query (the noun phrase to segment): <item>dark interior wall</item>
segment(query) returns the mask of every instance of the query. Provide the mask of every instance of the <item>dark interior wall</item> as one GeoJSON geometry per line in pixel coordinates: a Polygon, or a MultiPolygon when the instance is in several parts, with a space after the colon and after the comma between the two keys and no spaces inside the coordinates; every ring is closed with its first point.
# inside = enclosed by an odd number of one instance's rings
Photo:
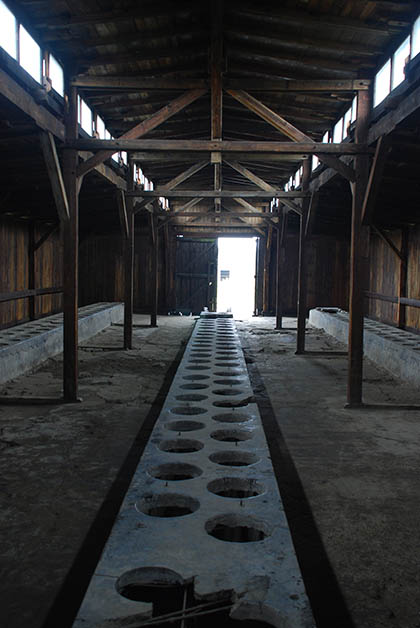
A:
{"type": "MultiPolygon", "coordinates": [[[[18,221],[6,218],[2,218],[0,222],[0,294],[12,293],[33,288],[58,288],[62,286],[62,248],[60,236],[58,230],[53,233],[31,255],[31,243],[37,243],[51,227],[22,220],[18,221]],[[34,285],[31,286],[31,264],[33,264],[34,285]]],[[[0,302],[0,328],[12,326],[30,319],[30,301],[27,297],[15,300],[0,302]]],[[[62,307],[62,294],[53,294],[34,297],[34,314],[36,318],[61,311],[62,307]]]]}
{"type": "MultiPolygon", "coordinates": [[[[348,310],[349,270],[349,246],[346,240],[337,240],[333,237],[316,235],[311,237],[307,243],[308,292],[307,297],[308,310],[315,307],[326,306],[332,306],[348,310]]],[[[285,262],[283,272],[283,315],[296,315],[298,272],[299,244],[298,234],[288,234],[285,240],[285,262]]],[[[276,254],[274,241],[272,249],[270,264],[270,312],[275,313],[276,284],[276,254]]]]}
{"type": "MultiPolygon", "coordinates": [[[[79,295],[80,305],[86,305],[92,303],[103,301],[119,302],[124,300],[124,244],[121,236],[116,233],[109,235],[91,235],[81,241],[79,253],[79,295]]],[[[135,240],[134,275],[134,312],[150,312],[152,297],[151,269],[152,259],[152,251],[149,231],[136,231],[135,240]]],[[[158,264],[159,286],[159,311],[163,313],[167,310],[166,304],[167,282],[165,270],[166,241],[162,234],[162,230],[159,230],[159,259],[158,264]]]]}
{"type": "MultiPolygon", "coordinates": [[[[401,263],[398,257],[388,244],[376,234],[372,232],[370,243],[370,258],[369,291],[391,297],[398,297],[400,288],[400,275],[401,263]]],[[[401,296],[416,299],[420,299],[420,227],[412,227],[407,230],[407,278],[405,290],[403,286],[401,296]]],[[[367,315],[373,318],[390,324],[397,325],[398,305],[377,299],[368,299],[367,304],[367,315]]],[[[420,330],[420,309],[413,307],[405,307],[406,317],[405,326],[416,331],[420,330]]],[[[399,229],[392,231],[387,231],[386,236],[392,241],[396,248],[401,250],[403,232],[399,229]]]]}

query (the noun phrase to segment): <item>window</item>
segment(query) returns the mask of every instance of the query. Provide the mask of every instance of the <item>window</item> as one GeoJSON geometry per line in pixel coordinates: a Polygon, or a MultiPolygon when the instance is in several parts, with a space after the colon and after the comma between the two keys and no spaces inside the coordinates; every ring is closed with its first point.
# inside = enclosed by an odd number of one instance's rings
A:
{"type": "Polygon", "coordinates": [[[344,115],[343,120],[343,139],[345,139],[348,135],[349,128],[351,123],[352,109],[351,107],[344,115]]]}
{"type": "Polygon", "coordinates": [[[21,66],[37,81],[41,84],[41,51],[40,47],[22,25],[19,25],[19,61],[21,66]]]}
{"type": "Polygon", "coordinates": [[[329,131],[326,131],[322,139],[322,143],[329,143],[329,131]]]}
{"type": "Polygon", "coordinates": [[[342,141],[343,137],[343,118],[341,118],[336,124],[334,127],[333,132],[333,143],[339,143],[342,141]]]}
{"type": "Polygon", "coordinates": [[[357,116],[357,96],[358,95],[354,96],[352,103],[351,112],[351,121],[352,123],[356,120],[357,116]]]}
{"type": "Polygon", "coordinates": [[[63,70],[61,66],[54,57],[54,56],[50,54],[49,59],[49,78],[51,79],[52,87],[56,92],[62,96],[64,96],[64,74],[63,70]]]}
{"type": "Polygon", "coordinates": [[[97,115],[96,120],[96,130],[99,139],[107,139],[106,137],[106,133],[105,124],[101,117],[97,115]]]}
{"type": "Polygon", "coordinates": [[[414,23],[412,32],[411,49],[411,58],[414,58],[420,51],[420,15],[414,23]]]}
{"type": "Polygon", "coordinates": [[[405,79],[405,75],[404,71],[406,63],[410,57],[410,37],[407,37],[403,43],[399,47],[396,51],[393,56],[392,63],[392,74],[391,89],[393,89],[399,85],[405,79]]]}
{"type": "Polygon", "coordinates": [[[390,58],[378,72],[375,77],[374,84],[374,101],[373,106],[375,107],[383,101],[390,92],[391,66],[391,61],[390,58]]]}
{"type": "Polygon", "coordinates": [[[312,155],[312,171],[316,169],[320,163],[318,157],[316,155],[312,155]]]}
{"type": "Polygon", "coordinates": [[[93,121],[93,117],[91,109],[88,106],[83,99],[80,99],[80,112],[79,121],[83,130],[90,135],[92,135],[93,121]]]}
{"type": "Polygon", "coordinates": [[[16,32],[17,26],[16,19],[14,16],[1,0],[0,1],[0,46],[11,56],[15,59],[17,59],[17,45],[16,32]]]}

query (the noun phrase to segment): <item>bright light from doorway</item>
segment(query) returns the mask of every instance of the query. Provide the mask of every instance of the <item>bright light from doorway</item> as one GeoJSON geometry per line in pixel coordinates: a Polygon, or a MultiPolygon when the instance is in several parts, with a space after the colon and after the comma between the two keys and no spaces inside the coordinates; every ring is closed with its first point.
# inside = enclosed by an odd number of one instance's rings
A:
{"type": "Polygon", "coordinates": [[[248,318],[252,316],[254,310],[255,294],[256,242],[256,238],[218,238],[218,272],[217,311],[228,311],[233,313],[234,318],[248,318]]]}

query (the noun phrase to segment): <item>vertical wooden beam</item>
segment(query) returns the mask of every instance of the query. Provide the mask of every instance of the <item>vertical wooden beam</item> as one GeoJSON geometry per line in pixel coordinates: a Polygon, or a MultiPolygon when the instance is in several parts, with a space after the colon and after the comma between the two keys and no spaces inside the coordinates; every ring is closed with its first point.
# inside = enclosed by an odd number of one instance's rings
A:
{"type": "MultiPolygon", "coordinates": [[[[211,110],[211,139],[214,140],[222,139],[222,76],[223,54],[223,4],[222,0],[214,0],[209,3],[212,22],[212,33],[210,57],[211,110]]],[[[211,163],[214,164],[214,190],[219,191],[222,189],[222,158],[221,153],[216,152],[211,154],[211,163]]],[[[214,199],[214,206],[217,213],[221,212],[221,198],[214,199]]]]}
{"type": "Polygon", "coordinates": [[[283,303],[283,278],[285,255],[285,249],[284,244],[287,225],[287,212],[283,206],[282,211],[281,222],[277,230],[277,248],[276,252],[277,256],[276,273],[276,324],[275,329],[282,329],[283,303]]]}
{"type": "Polygon", "coordinates": [[[399,328],[405,328],[406,324],[406,306],[399,301],[403,297],[408,297],[407,290],[407,280],[408,258],[409,234],[409,228],[403,226],[401,234],[401,247],[400,251],[401,253],[399,273],[399,298],[397,314],[397,323],[399,328]]]}
{"type": "MultiPolygon", "coordinates": [[[[299,248],[298,288],[297,309],[297,343],[296,354],[303,354],[305,350],[306,310],[307,312],[307,242],[305,236],[306,226],[309,208],[309,199],[304,198],[302,204],[302,213],[300,217],[299,248]]],[[[302,191],[308,192],[311,173],[311,158],[306,158],[303,163],[302,191]]]]}
{"type": "MultiPolygon", "coordinates": [[[[360,155],[355,158],[355,180],[352,186],[351,254],[350,265],[349,325],[347,402],[349,407],[357,407],[362,405],[363,354],[364,291],[367,284],[367,262],[369,251],[369,227],[362,227],[362,211],[368,177],[368,157],[360,155]]],[[[365,143],[367,139],[370,107],[370,92],[358,92],[355,143],[365,143]]]]}
{"type": "MultiPolygon", "coordinates": [[[[35,262],[35,224],[31,221],[28,226],[29,231],[28,232],[29,239],[28,240],[28,290],[36,290],[35,262]]],[[[29,316],[30,320],[35,320],[36,316],[36,296],[32,296],[28,298],[29,304],[29,316]]]]}
{"type": "MultiPolygon", "coordinates": [[[[63,157],[64,182],[66,190],[69,212],[69,220],[63,221],[63,254],[64,258],[63,269],[64,331],[63,378],[63,392],[65,401],[77,401],[78,389],[78,240],[79,236],[78,185],[76,173],[78,162],[78,155],[76,150],[65,150],[63,157]]],[[[76,139],[78,134],[77,111],[77,89],[71,86],[67,92],[68,99],[66,103],[65,124],[66,141],[72,141],[76,139]]]]}
{"type": "MultiPolygon", "coordinates": [[[[134,203],[134,198],[128,196],[126,200],[125,207],[126,211],[123,222],[126,227],[123,231],[124,236],[124,349],[128,350],[132,349],[133,311],[134,259],[134,250],[135,246],[134,233],[134,213],[133,209],[134,203]]],[[[134,188],[134,166],[131,159],[129,159],[129,165],[127,177],[127,190],[131,192],[134,188]]]]}
{"type": "Polygon", "coordinates": [[[263,315],[268,315],[269,309],[269,288],[270,266],[272,236],[273,227],[271,223],[268,228],[266,243],[264,254],[263,282],[263,315]]]}
{"type": "Polygon", "coordinates": [[[264,256],[265,252],[266,236],[260,236],[257,241],[256,266],[255,296],[255,315],[261,315],[263,312],[263,287],[264,265],[264,256]]]}
{"type": "Polygon", "coordinates": [[[157,327],[158,292],[158,256],[159,252],[158,245],[158,238],[157,217],[154,212],[150,214],[151,238],[151,291],[151,314],[150,327],[157,327]]]}

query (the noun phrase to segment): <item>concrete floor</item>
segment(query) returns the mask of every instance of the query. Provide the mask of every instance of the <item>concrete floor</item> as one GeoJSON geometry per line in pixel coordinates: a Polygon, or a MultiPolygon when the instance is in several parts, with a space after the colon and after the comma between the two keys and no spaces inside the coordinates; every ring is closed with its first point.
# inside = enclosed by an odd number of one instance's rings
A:
{"type": "MultiPolygon", "coordinates": [[[[342,356],[294,356],[295,330],[274,331],[274,318],[258,318],[237,323],[268,438],[278,480],[318,628],[420,628],[420,515],[419,494],[420,412],[386,408],[345,410],[346,358],[342,356]]],[[[0,625],[5,628],[42,627],[65,628],[69,626],[98,555],[166,391],[175,356],[192,329],[193,319],[186,317],[161,317],[159,328],[135,327],[135,349],[131,352],[81,349],[81,404],[47,407],[0,407],[0,530],[0,625]]],[[[367,361],[365,372],[365,401],[377,404],[420,404],[418,389],[403,384],[367,361]]],[[[59,395],[61,358],[52,358],[36,373],[23,376],[3,388],[1,394],[59,395]]],[[[343,350],[343,346],[317,329],[308,331],[308,350],[343,350]]],[[[87,342],[87,346],[120,347],[122,327],[114,326],[87,342]]],[[[136,326],[148,323],[147,317],[136,317],[136,326]]],[[[296,327],[293,320],[285,319],[286,328],[296,327]]]]}

